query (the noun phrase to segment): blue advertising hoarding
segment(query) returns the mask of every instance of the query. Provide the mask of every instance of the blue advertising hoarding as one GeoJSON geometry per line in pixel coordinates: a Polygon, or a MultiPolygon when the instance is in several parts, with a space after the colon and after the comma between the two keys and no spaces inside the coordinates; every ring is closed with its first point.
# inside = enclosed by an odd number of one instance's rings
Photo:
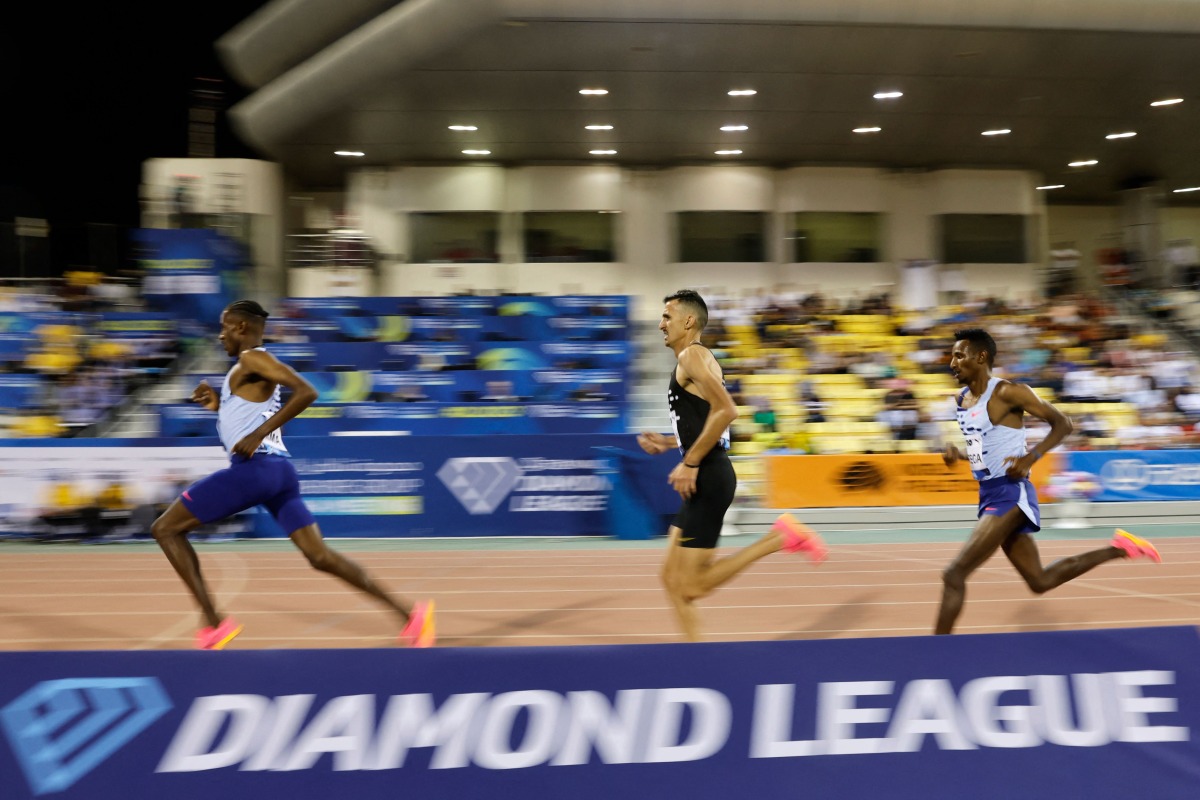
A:
{"type": "Polygon", "coordinates": [[[240,294],[244,278],[243,271],[247,258],[244,248],[235,240],[209,229],[137,229],[132,236],[141,250],[140,259],[144,272],[142,293],[152,306],[181,318],[198,321],[207,327],[215,329],[219,324],[221,311],[240,294]]]}
{"type": "Polygon", "coordinates": [[[1194,627],[705,644],[406,650],[274,650],[0,653],[0,776],[7,800],[53,797],[65,800],[381,798],[385,797],[610,800],[615,797],[890,799],[1060,800],[1064,798],[1184,800],[1195,797],[1200,781],[1200,647],[1194,627]]]}
{"type": "Polygon", "coordinates": [[[1063,470],[1091,474],[1100,486],[1100,492],[1091,499],[1098,501],[1119,501],[1200,500],[1200,450],[1129,450],[1125,451],[1076,451],[1063,453],[1063,470]]]}
{"type": "MultiPolygon", "coordinates": [[[[664,534],[680,502],[666,480],[677,459],[644,457],[633,434],[535,436],[497,435],[473,437],[366,436],[284,437],[300,479],[303,498],[315,515],[324,534],[331,537],[431,537],[609,535],[632,539],[664,534]],[[640,516],[613,513],[630,508],[645,512],[640,516]]],[[[79,492],[90,496],[112,482],[119,482],[132,503],[169,502],[191,483],[228,464],[228,458],[212,436],[192,440],[94,439],[0,441],[4,466],[0,471],[0,496],[6,509],[0,530],[10,526],[13,534],[31,531],[53,485],[71,479],[79,492]]],[[[254,516],[257,536],[282,537],[284,533],[261,508],[254,516]]]]}

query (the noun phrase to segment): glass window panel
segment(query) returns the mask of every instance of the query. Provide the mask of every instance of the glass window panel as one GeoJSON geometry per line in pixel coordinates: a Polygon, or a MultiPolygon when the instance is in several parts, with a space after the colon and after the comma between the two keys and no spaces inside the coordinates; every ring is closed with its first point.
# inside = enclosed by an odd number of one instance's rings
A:
{"type": "Polygon", "coordinates": [[[947,214],[939,216],[942,248],[942,262],[950,264],[961,263],[1028,263],[1027,230],[1027,219],[1024,215],[1001,214],[947,214]]]}
{"type": "Polygon", "coordinates": [[[791,237],[793,260],[799,263],[810,262],[863,263],[880,261],[881,215],[877,213],[835,212],[799,212],[794,214],[791,237]]]}
{"type": "Polygon", "coordinates": [[[615,213],[593,211],[589,212],[527,212],[522,215],[524,246],[524,261],[529,263],[546,262],[614,262],[614,227],[615,213]]]}
{"type": "Polygon", "coordinates": [[[765,241],[766,213],[762,212],[678,212],[677,218],[679,262],[765,262],[765,241]]]}
{"type": "Polygon", "coordinates": [[[495,212],[422,212],[410,214],[410,230],[412,246],[411,261],[415,263],[494,263],[498,261],[498,245],[500,214],[495,212]]]}

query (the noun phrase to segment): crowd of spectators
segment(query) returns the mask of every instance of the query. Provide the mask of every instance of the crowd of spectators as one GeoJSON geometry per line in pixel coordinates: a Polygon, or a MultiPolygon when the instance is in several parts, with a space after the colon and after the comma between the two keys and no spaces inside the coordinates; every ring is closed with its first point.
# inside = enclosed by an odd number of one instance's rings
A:
{"type": "Polygon", "coordinates": [[[1,331],[9,338],[0,361],[0,384],[21,388],[21,402],[0,405],[0,436],[15,437],[74,436],[89,432],[110,416],[130,394],[168,370],[184,350],[185,343],[177,331],[148,332],[143,335],[114,337],[98,325],[104,312],[138,313],[147,310],[140,296],[135,277],[78,271],[68,273],[60,280],[36,284],[0,284],[0,319],[10,321],[26,319],[36,322],[29,330],[1,331]]]}
{"type": "MultiPolygon", "coordinates": [[[[735,431],[735,442],[765,441],[767,447],[821,452],[803,431],[834,419],[882,425],[890,441],[913,443],[904,449],[938,449],[955,434],[953,397],[957,387],[949,373],[948,360],[956,328],[983,327],[997,340],[995,375],[1028,385],[1072,416],[1076,429],[1065,445],[1069,449],[1194,447],[1200,444],[1200,365],[1194,352],[1160,331],[1151,318],[1127,313],[1093,295],[1065,294],[1046,300],[1008,301],[984,296],[916,312],[896,310],[888,294],[867,295],[840,302],[820,294],[756,293],[746,297],[714,297],[705,340],[722,362],[730,389],[746,413],[735,431]]],[[[1044,434],[1044,423],[1028,421],[1031,444],[1044,434]]],[[[866,442],[868,448],[879,444],[878,438],[866,442]]]]}

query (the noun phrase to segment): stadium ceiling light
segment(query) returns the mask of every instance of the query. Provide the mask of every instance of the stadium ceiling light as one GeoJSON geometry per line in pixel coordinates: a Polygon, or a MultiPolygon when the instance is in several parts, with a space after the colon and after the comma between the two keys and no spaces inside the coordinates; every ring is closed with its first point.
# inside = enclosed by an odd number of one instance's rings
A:
{"type": "Polygon", "coordinates": [[[1195,187],[1190,187],[1173,190],[1173,193],[1184,193],[1195,192],[1200,191],[1200,186],[1195,187]]]}
{"type": "Polygon", "coordinates": [[[599,131],[604,131],[613,130],[614,126],[610,125],[586,125],[585,128],[586,130],[599,131]]]}
{"type": "Polygon", "coordinates": [[[475,149],[467,149],[462,151],[463,154],[468,155],[491,155],[491,150],[475,149]]]}
{"type": "Polygon", "coordinates": [[[728,91],[727,95],[736,97],[739,96],[752,96],[757,94],[757,91],[752,89],[737,89],[728,91]]]}
{"type": "Polygon", "coordinates": [[[713,153],[721,156],[737,155],[741,155],[743,151],[739,149],[732,149],[730,150],[718,150],[713,153]]]}
{"type": "Polygon", "coordinates": [[[578,91],[582,95],[597,96],[606,95],[609,93],[607,89],[599,88],[585,88],[578,91]]]}
{"type": "Polygon", "coordinates": [[[450,125],[447,129],[454,131],[476,131],[478,130],[477,126],[471,125],[450,125]]]}
{"type": "Polygon", "coordinates": [[[992,130],[987,130],[982,132],[981,135],[986,136],[991,136],[1006,135],[1012,133],[1011,129],[994,129],[992,130]]]}
{"type": "Polygon", "coordinates": [[[1153,107],[1158,107],[1178,104],[1184,102],[1183,98],[1171,98],[1152,102],[1150,105],[1153,107]]]}
{"type": "Polygon", "coordinates": [[[853,129],[853,132],[858,134],[875,133],[879,132],[883,129],[880,127],[861,127],[853,129]]]}
{"type": "Polygon", "coordinates": [[[1065,188],[1065,185],[1061,184],[1056,184],[1052,185],[1039,186],[1035,189],[1041,191],[1044,190],[1051,190],[1056,189],[1065,188]]]}
{"type": "Polygon", "coordinates": [[[1138,133],[1131,131],[1126,132],[1116,133],[1106,135],[1105,139],[1111,140],[1128,138],[1135,137],[1138,133]]]}
{"type": "Polygon", "coordinates": [[[610,149],[606,150],[604,149],[595,149],[588,152],[593,155],[616,155],[618,151],[610,149]]]}
{"type": "Polygon", "coordinates": [[[1089,160],[1073,161],[1068,164],[1069,167],[1078,167],[1093,166],[1099,164],[1098,160],[1091,159],[1093,160],[1089,160]]]}
{"type": "Polygon", "coordinates": [[[725,125],[720,128],[721,131],[728,132],[744,131],[748,130],[748,125],[725,125]]]}
{"type": "Polygon", "coordinates": [[[903,93],[899,91],[885,91],[881,92],[878,92],[873,95],[874,99],[895,99],[903,96],[903,93]]]}
{"type": "Polygon", "coordinates": [[[345,157],[361,157],[365,156],[365,152],[359,151],[339,150],[334,152],[335,155],[345,157]]]}

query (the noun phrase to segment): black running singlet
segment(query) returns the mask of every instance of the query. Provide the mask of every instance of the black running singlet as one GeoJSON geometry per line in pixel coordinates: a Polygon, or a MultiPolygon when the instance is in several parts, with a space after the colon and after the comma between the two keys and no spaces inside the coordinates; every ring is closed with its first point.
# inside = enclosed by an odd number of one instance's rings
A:
{"type": "MultiPolygon", "coordinates": [[[[685,453],[694,443],[701,433],[710,410],[710,404],[699,396],[685,390],[677,381],[676,370],[672,368],[668,392],[668,400],[671,422],[681,453],[685,453]]],[[[726,428],[715,448],[729,449],[730,433],[726,428]]]]}

